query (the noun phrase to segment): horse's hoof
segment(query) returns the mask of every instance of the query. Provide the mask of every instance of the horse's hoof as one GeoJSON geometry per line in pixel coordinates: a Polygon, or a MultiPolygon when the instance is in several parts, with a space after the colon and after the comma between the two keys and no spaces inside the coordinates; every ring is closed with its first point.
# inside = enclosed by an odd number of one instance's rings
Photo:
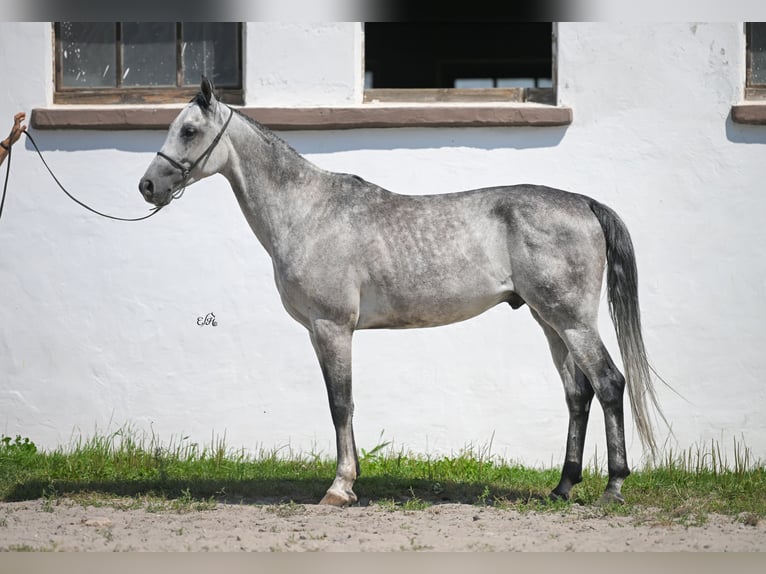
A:
{"type": "Polygon", "coordinates": [[[618,492],[613,492],[605,491],[602,495],[598,500],[596,504],[599,506],[605,506],[613,504],[624,504],[625,500],[623,496],[618,492]]]}
{"type": "Polygon", "coordinates": [[[559,493],[554,490],[549,495],[549,500],[552,502],[565,502],[569,501],[569,495],[565,493],[559,493]]]}
{"type": "Polygon", "coordinates": [[[328,491],[318,504],[322,505],[326,505],[338,507],[344,507],[356,503],[357,497],[353,493],[342,493],[335,491],[328,491]]]}

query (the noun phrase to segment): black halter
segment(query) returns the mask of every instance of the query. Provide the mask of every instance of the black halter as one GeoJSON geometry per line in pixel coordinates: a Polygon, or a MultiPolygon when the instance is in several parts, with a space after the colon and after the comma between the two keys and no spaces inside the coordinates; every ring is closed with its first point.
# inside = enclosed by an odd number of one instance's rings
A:
{"type": "Polygon", "coordinates": [[[219,142],[225,131],[233,115],[233,109],[229,107],[230,112],[228,117],[223,126],[207,148],[198,158],[187,167],[180,162],[168,156],[161,151],[157,152],[158,156],[164,159],[181,172],[183,177],[181,187],[173,195],[174,200],[180,198],[183,194],[192,171],[205,159],[211,154],[213,150],[219,142]]]}

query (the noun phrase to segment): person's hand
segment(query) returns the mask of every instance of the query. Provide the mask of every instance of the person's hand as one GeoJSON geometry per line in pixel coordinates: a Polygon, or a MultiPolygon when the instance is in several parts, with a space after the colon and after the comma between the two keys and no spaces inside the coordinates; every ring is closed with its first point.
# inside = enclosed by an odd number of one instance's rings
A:
{"type": "Polygon", "coordinates": [[[13,145],[20,138],[22,134],[26,129],[27,125],[22,125],[27,115],[23,112],[18,112],[14,117],[14,122],[8,142],[3,142],[9,145],[13,145]]]}
{"type": "Polygon", "coordinates": [[[0,153],[2,153],[2,159],[4,159],[6,154],[12,144],[13,145],[20,138],[22,133],[26,130],[26,126],[22,124],[26,116],[25,112],[19,112],[14,117],[14,123],[10,135],[5,139],[0,142],[0,153]]]}

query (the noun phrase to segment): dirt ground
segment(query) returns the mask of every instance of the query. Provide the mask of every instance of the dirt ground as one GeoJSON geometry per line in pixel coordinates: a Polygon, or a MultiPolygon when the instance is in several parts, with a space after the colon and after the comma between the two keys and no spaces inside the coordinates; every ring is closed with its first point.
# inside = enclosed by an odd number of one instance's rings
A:
{"type": "Polygon", "coordinates": [[[761,552],[766,550],[766,521],[751,517],[709,516],[703,524],[695,525],[683,524],[648,512],[635,517],[607,516],[597,508],[574,507],[564,512],[525,512],[464,504],[443,504],[420,510],[391,509],[375,505],[339,509],[315,505],[289,504],[255,505],[217,504],[206,510],[174,511],[145,508],[131,509],[117,503],[89,507],[67,499],[0,503],[0,551],[259,551],[264,552],[341,551],[459,551],[475,552],[500,551],[670,551],[761,552]]]}

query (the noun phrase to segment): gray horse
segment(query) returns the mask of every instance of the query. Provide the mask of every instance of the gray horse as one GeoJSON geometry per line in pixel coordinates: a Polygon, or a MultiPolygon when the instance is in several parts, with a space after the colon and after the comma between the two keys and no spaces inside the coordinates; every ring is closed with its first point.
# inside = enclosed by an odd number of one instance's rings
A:
{"type": "Polygon", "coordinates": [[[215,99],[211,83],[203,78],[200,92],[172,123],[161,151],[149,166],[138,187],[147,202],[164,207],[192,183],[219,172],[229,181],[249,225],[272,259],[276,285],[287,313],[307,328],[325,380],[336,437],[337,476],[320,503],[343,506],[356,502],[353,485],[360,472],[352,424],[352,336],[356,329],[432,327],[469,319],[504,301],[515,309],[526,304],[546,335],[554,361],[563,382],[569,414],[565,460],[560,481],[550,496],[567,500],[572,486],[581,481],[583,450],[590,405],[595,394],[604,411],[608,456],[608,481],[602,502],[622,502],[621,485],[629,474],[624,437],[623,393],[627,384],[634,420],[644,447],[653,453],[657,450],[649,404],[662,416],[652,384],[640,327],[635,256],[626,226],[611,209],[588,197],[537,185],[515,185],[444,194],[417,196],[395,194],[356,176],[325,171],[312,164],[266,128],[215,99]],[[605,267],[610,308],[627,377],[616,368],[597,331],[597,315],[605,267]]]}

